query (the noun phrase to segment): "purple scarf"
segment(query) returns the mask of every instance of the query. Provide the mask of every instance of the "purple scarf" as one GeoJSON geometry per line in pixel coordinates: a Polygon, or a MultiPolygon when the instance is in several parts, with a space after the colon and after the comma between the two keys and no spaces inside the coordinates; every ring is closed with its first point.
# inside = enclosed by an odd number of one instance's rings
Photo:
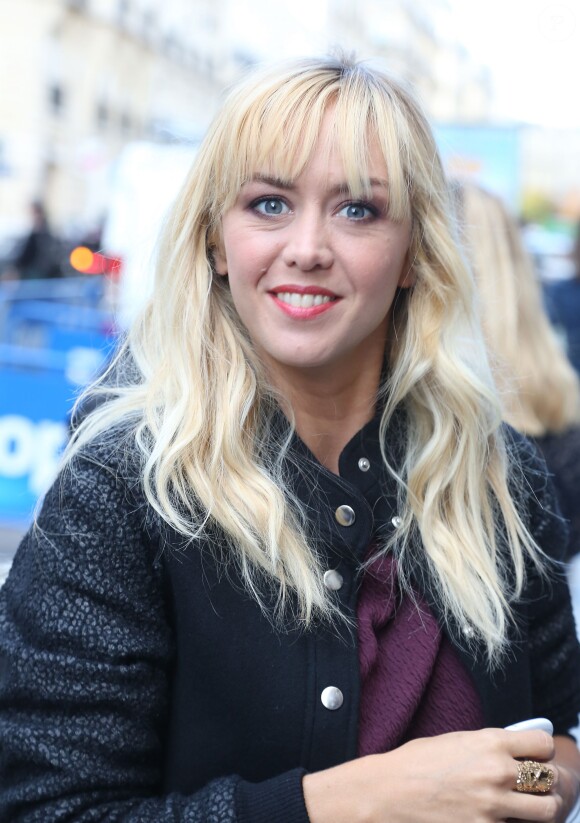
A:
{"type": "Polygon", "coordinates": [[[480,700],[473,683],[447,637],[443,633],[423,600],[417,596],[415,602],[408,596],[402,596],[397,585],[396,564],[390,554],[380,558],[365,572],[358,602],[359,661],[361,678],[359,756],[388,751],[411,739],[460,730],[474,730],[483,727],[483,718],[480,700]]]}

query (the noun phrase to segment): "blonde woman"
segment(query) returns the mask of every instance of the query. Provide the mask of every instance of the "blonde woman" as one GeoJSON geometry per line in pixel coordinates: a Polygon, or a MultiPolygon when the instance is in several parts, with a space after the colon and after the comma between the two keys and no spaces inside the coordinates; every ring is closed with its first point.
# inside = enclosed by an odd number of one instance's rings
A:
{"type": "Polygon", "coordinates": [[[61,474],[17,554],[0,602],[0,818],[23,821],[213,821],[313,823],[563,820],[579,792],[580,757],[567,732],[578,720],[580,657],[565,581],[547,559],[564,551],[565,535],[545,473],[521,438],[504,429],[473,310],[471,282],[451,233],[447,189],[429,126],[408,92],[380,70],[346,60],[300,60],[250,74],[231,93],[205,139],[161,240],[155,293],[102,387],[104,401],[78,427],[61,474]],[[537,715],[548,716],[556,731],[503,731],[502,726],[537,715]]]}
{"type": "Polygon", "coordinates": [[[499,197],[472,183],[454,185],[458,204],[462,238],[475,274],[483,329],[496,366],[497,379],[501,392],[507,421],[518,430],[533,438],[541,450],[553,477],[562,513],[570,523],[569,555],[580,552],[580,509],[578,505],[580,485],[580,380],[562,349],[544,308],[541,289],[530,256],[524,247],[519,226],[499,197]]]}

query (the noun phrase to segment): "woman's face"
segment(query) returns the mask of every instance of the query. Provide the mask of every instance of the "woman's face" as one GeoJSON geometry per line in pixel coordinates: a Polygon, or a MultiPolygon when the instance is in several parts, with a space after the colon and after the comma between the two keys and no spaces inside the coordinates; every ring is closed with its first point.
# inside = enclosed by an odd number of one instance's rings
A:
{"type": "Polygon", "coordinates": [[[329,126],[327,113],[318,145],[306,167],[290,186],[260,171],[242,188],[233,207],[223,216],[221,245],[214,254],[217,274],[227,275],[234,304],[241,319],[266,365],[278,369],[319,369],[339,365],[357,370],[382,362],[389,325],[390,310],[397,287],[408,287],[412,282],[406,258],[410,242],[411,220],[395,223],[386,216],[388,203],[387,170],[377,142],[370,145],[369,169],[373,189],[368,200],[351,199],[339,151],[335,146],[325,151],[325,135],[329,126]]]}

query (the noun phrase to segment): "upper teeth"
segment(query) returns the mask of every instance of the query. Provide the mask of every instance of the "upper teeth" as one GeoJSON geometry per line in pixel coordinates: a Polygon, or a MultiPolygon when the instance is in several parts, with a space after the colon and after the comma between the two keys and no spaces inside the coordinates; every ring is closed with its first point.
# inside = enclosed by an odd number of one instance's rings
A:
{"type": "Polygon", "coordinates": [[[276,293],[277,298],[283,302],[295,307],[308,308],[321,305],[329,302],[333,299],[330,296],[318,294],[304,294],[283,292],[285,293],[276,293]]]}

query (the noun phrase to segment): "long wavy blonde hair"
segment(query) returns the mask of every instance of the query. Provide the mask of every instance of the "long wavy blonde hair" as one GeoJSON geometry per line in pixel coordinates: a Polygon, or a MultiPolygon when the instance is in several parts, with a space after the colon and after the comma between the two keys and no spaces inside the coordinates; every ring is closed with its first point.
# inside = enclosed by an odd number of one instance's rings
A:
{"type": "Polygon", "coordinates": [[[536,436],[559,432],[580,422],[580,382],[557,339],[543,305],[541,290],[530,255],[525,248],[519,226],[502,199],[472,182],[455,185],[463,243],[476,279],[483,330],[495,364],[497,381],[505,407],[505,418],[517,429],[528,435],[536,436]]]}
{"type": "Polygon", "coordinates": [[[278,614],[283,618],[290,603],[295,617],[308,626],[313,619],[336,615],[332,597],[325,589],[315,547],[308,542],[303,513],[285,483],[283,460],[291,435],[291,423],[282,441],[271,447],[271,421],[277,407],[275,393],[233,306],[226,280],[215,275],[211,255],[220,240],[220,219],[233,203],[243,183],[265,168],[290,182],[300,174],[316,145],[323,117],[330,107],[349,185],[356,197],[368,184],[366,169],[369,135],[379,139],[389,173],[390,215],[395,221],[410,215],[413,223],[410,254],[417,283],[394,301],[385,383],[381,386],[383,442],[394,410],[402,406],[408,420],[401,464],[390,467],[400,490],[403,519],[396,546],[402,578],[410,587],[411,567],[420,535],[422,560],[447,621],[468,624],[494,660],[504,647],[513,598],[521,591],[526,557],[538,555],[508,488],[508,461],[500,426],[500,412],[473,306],[472,283],[452,233],[448,189],[430,128],[408,89],[370,64],[332,58],[295,61],[251,72],[229,95],[206,136],[161,237],[154,295],[131,330],[117,365],[115,387],[100,385],[110,399],[86,419],[74,436],[67,460],[96,435],[103,437],[122,421],[131,423],[131,442],[142,458],[142,484],[149,504],[194,547],[217,527],[253,596],[264,606],[264,586],[278,590],[278,614]],[[125,359],[132,363],[133,379],[117,378],[125,359]],[[504,549],[514,561],[509,569],[503,562],[504,549]]]}

